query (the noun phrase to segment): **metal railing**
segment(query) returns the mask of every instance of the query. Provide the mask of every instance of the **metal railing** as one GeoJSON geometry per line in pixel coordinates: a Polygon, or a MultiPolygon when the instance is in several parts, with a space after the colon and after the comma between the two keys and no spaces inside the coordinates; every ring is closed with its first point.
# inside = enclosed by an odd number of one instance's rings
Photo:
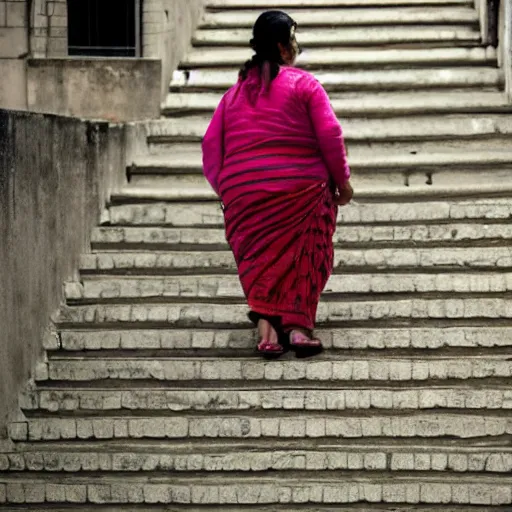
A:
{"type": "Polygon", "coordinates": [[[511,103],[512,103],[512,0],[475,0],[475,6],[479,15],[482,38],[482,42],[487,45],[497,48],[499,66],[503,69],[505,80],[505,90],[511,103]]]}

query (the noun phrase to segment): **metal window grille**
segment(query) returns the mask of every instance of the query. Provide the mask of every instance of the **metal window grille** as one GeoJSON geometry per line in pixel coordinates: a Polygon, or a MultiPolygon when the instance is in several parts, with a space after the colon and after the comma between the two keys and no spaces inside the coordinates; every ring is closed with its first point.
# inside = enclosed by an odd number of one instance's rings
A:
{"type": "Polygon", "coordinates": [[[111,57],[135,57],[140,56],[140,38],[141,0],[68,0],[68,52],[70,56],[111,57]]]}

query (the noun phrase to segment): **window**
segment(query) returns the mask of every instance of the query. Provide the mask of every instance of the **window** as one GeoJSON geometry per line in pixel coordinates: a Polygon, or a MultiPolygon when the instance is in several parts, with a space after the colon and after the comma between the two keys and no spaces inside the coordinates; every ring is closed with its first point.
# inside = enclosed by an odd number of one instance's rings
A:
{"type": "Polygon", "coordinates": [[[68,0],[68,52],[70,56],[90,56],[133,57],[140,55],[140,0],[68,0]]]}

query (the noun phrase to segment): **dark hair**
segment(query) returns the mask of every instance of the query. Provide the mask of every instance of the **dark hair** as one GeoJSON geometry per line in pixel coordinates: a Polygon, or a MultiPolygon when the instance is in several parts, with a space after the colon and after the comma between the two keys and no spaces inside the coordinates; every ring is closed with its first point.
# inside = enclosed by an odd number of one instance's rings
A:
{"type": "Polygon", "coordinates": [[[277,77],[281,65],[284,64],[278,44],[279,43],[288,48],[291,43],[292,29],[297,26],[296,22],[288,15],[281,11],[272,10],[262,13],[258,18],[253,28],[253,39],[251,39],[250,44],[255,53],[251,60],[247,61],[240,71],[240,76],[243,81],[246,78],[250,69],[257,67],[262,70],[263,66],[268,64],[270,75],[269,77],[270,81],[277,77]]]}

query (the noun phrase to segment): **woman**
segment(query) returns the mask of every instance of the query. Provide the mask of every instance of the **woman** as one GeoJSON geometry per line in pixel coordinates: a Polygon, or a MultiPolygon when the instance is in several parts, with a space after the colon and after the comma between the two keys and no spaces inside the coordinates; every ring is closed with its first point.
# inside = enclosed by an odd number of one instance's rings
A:
{"type": "Polygon", "coordinates": [[[291,347],[299,358],[322,352],[321,341],[312,336],[318,303],[333,267],[333,236],[336,226],[337,206],[349,203],[353,194],[341,129],[323,86],[309,73],[292,67],[300,50],[295,37],[296,23],[286,14],[279,11],[267,11],[255,22],[251,44],[255,54],[240,72],[238,83],[224,95],[213,117],[203,141],[203,163],[205,176],[223,202],[227,240],[234,254],[242,286],[250,308],[249,318],[256,324],[261,338],[257,351],[268,358],[277,357],[291,347]]]}

